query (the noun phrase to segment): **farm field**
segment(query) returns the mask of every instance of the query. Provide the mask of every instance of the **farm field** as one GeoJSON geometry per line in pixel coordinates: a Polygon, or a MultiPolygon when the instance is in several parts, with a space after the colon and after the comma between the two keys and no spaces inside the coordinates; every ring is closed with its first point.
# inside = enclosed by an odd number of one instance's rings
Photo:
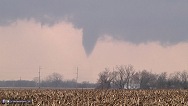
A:
{"type": "Polygon", "coordinates": [[[8,88],[10,89],[0,89],[0,97],[1,103],[3,99],[4,100],[27,101],[32,101],[32,103],[20,103],[0,104],[0,105],[5,106],[128,106],[132,105],[143,106],[141,105],[148,106],[159,106],[157,105],[164,106],[172,105],[177,106],[188,106],[188,90],[120,90],[112,89],[108,90],[82,89],[12,89],[8,88]]]}

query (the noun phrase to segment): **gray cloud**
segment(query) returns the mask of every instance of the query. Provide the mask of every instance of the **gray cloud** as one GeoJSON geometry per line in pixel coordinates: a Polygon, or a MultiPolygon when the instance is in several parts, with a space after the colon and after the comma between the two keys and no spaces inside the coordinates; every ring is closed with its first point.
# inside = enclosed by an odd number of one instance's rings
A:
{"type": "Polygon", "coordinates": [[[33,18],[42,24],[48,25],[52,25],[61,21],[68,21],[74,24],[76,28],[83,28],[83,45],[88,56],[92,51],[95,46],[97,39],[104,34],[108,34],[114,38],[119,39],[133,43],[137,44],[147,42],[158,41],[162,44],[176,44],[180,42],[184,42],[188,41],[188,0],[157,0],[153,1],[149,0],[142,0],[138,1],[134,0],[124,0],[120,1],[108,0],[42,0],[36,0],[38,1],[30,0],[29,1],[23,0],[2,0],[0,3],[0,25],[8,25],[16,20],[29,19],[33,18]]]}

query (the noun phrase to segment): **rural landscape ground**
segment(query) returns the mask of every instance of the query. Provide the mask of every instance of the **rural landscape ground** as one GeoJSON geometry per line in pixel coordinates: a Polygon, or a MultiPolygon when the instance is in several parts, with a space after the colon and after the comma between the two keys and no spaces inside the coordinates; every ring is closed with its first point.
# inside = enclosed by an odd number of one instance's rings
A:
{"type": "Polygon", "coordinates": [[[165,89],[155,90],[128,90],[122,89],[124,90],[114,89],[83,89],[46,89],[40,88],[42,89],[0,89],[0,98],[2,103],[4,99],[4,104],[0,104],[3,106],[187,106],[188,104],[188,90],[174,89],[169,90],[165,89]],[[10,101],[30,101],[32,102],[24,103],[14,103],[10,101]],[[10,100],[8,104],[7,100],[10,100]]]}

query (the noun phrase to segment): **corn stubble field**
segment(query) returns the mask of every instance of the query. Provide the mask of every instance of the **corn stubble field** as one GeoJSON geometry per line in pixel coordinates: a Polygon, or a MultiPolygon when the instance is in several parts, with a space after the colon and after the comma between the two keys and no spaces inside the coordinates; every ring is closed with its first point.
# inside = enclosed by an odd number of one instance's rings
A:
{"type": "Polygon", "coordinates": [[[171,105],[178,106],[188,106],[188,90],[116,90],[114,89],[108,90],[84,89],[0,89],[0,99],[25,100],[32,100],[32,104],[0,104],[3,106],[128,106],[132,105],[136,106],[143,106],[141,105],[148,106],[156,106],[154,105],[161,106],[173,106],[171,105]]]}

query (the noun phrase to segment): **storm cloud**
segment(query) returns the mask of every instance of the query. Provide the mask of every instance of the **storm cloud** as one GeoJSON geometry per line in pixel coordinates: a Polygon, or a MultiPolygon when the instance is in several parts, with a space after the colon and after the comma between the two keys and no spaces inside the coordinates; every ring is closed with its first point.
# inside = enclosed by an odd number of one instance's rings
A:
{"type": "Polygon", "coordinates": [[[113,37],[113,38],[137,44],[156,41],[164,45],[168,44],[176,44],[180,42],[188,42],[188,1],[186,0],[137,0],[121,0],[117,1],[111,0],[0,0],[0,26],[8,25],[19,20],[28,20],[33,19],[36,21],[41,23],[41,25],[48,25],[50,26],[62,21],[67,21],[73,23],[74,27],[83,30],[83,38],[82,42],[87,55],[91,53],[94,48],[97,41],[100,37],[106,34],[113,37]]]}

